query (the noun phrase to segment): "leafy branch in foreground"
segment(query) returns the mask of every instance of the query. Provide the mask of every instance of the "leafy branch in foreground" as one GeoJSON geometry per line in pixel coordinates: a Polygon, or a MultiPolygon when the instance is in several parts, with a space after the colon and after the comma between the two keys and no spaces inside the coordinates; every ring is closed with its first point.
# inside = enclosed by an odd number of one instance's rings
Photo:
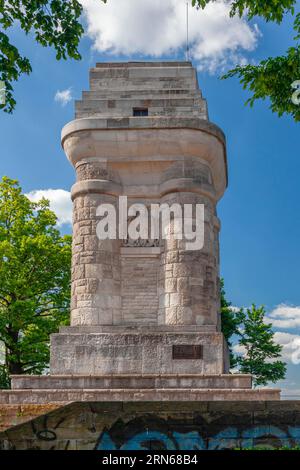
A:
{"type": "MultiPolygon", "coordinates": [[[[280,0],[282,1],[274,0],[233,0],[231,5],[230,16],[238,15],[241,17],[245,12],[250,21],[254,16],[260,16],[267,21],[273,21],[279,23],[281,23],[285,14],[290,13],[294,14],[294,7],[298,0],[280,0]]],[[[203,9],[210,3],[217,1],[215,0],[192,0],[192,5],[197,6],[203,9]]]]}
{"type": "MultiPolygon", "coordinates": [[[[19,51],[10,41],[9,36],[3,32],[18,25],[26,35],[32,33],[36,42],[44,47],[52,47],[56,52],[56,56],[57,60],[72,58],[78,61],[81,57],[78,49],[79,43],[84,31],[83,26],[79,23],[83,8],[79,0],[0,0],[0,26],[2,30],[0,33],[0,81],[5,82],[6,92],[6,98],[5,103],[0,104],[0,108],[7,112],[11,113],[15,107],[16,102],[13,96],[13,82],[18,80],[22,74],[30,74],[32,69],[28,58],[22,56],[19,51]]],[[[100,0],[105,3],[107,0],[100,0]]]]}
{"type": "Polygon", "coordinates": [[[300,121],[300,106],[293,103],[292,98],[293,91],[292,86],[296,79],[300,79],[300,46],[297,47],[291,47],[288,51],[286,56],[281,56],[267,59],[263,61],[258,65],[237,66],[222,77],[224,79],[231,77],[237,76],[244,89],[248,89],[252,92],[252,96],[245,102],[252,107],[257,99],[270,99],[270,109],[281,117],[285,113],[291,115],[295,121],[300,121]]]}
{"type": "MultiPolygon", "coordinates": [[[[268,58],[262,61],[257,65],[251,65],[237,66],[222,77],[224,79],[231,77],[237,77],[244,88],[250,91],[253,95],[245,102],[251,106],[259,99],[270,99],[270,109],[279,116],[286,114],[290,115],[296,121],[300,121],[300,108],[298,100],[291,100],[295,89],[292,86],[295,82],[300,80],[300,45],[296,42],[300,40],[300,13],[297,13],[294,19],[294,31],[296,44],[288,49],[285,55],[268,58]]],[[[256,16],[260,16],[266,21],[272,21],[280,24],[283,20],[285,15],[290,14],[295,15],[296,0],[286,0],[284,1],[272,0],[267,1],[263,0],[234,0],[231,5],[230,16],[237,15],[241,17],[245,14],[250,21],[256,16]]],[[[192,4],[200,8],[204,8],[215,0],[193,0],[192,4]]],[[[300,88],[296,95],[300,96],[300,88]]]]}

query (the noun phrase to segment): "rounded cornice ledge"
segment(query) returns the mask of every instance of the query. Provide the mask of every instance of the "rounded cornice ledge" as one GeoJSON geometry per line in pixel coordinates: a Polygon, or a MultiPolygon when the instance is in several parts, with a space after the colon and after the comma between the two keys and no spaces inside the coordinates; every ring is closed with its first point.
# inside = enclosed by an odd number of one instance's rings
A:
{"type": "Polygon", "coordinates": [[[74,202],[75,197],[82,196],[88,194],[104,194],[116,197],[120,196],[122,193],[122,185],[118,183],[112,181],[98,180],[89,180],[85,181],[81,181],[77,182],[72,186],[71,191],[71,198],[74,202]]]}
{"type": "Polygon", "coordinates": [[[195,117],[181,117],[150,116],[148,117],[130,117],[126,118],[122,117],[108,118],[93,117],[77,119],[66,124],[63,128],[61,134],[61,138],[62,146],[64,146],[64,141],[72,134],[80,132],[98,130],[113,130],[162,129],[170,129],[174,128],[191,129],[202,131],[212,135],[222,142],[223,145],[226,146],[226,137],[222,130],[215,124],[207,120],[195,117]]]}
{"type": "Polygon", "coordinates": [[[227,185],[227,169],[226,146],[224,134],[214,123],[198,118],[166,117],[121,118],[108,119],[95,117],[75,120],[66,125],[62,131],[62,145],[68,158],[75,168],[81,160],[118,161],[160,161],[158,160],[170,161],[174,158],[199,158],[208,164],[212,171],[218,198],[224,193],[227,185]]]}

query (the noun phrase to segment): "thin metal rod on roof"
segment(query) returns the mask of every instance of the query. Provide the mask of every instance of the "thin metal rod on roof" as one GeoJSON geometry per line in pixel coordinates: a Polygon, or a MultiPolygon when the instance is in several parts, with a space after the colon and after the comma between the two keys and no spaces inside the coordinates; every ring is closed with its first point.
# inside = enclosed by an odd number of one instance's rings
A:
{"type": "Polygon", "coordinates": [[[186,2],[186,61],[189,61],[189,2],[186,2]]]}

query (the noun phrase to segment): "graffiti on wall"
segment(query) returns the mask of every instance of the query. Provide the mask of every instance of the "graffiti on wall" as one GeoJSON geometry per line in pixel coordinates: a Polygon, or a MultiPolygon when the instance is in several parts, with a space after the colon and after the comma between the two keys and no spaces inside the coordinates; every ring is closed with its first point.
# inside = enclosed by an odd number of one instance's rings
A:
{"type": "Polygon", "coordinates": [[[290,448],[300,447],[300,404],[295,403],[288,406],[277,406],[268,410],[262,408],[258,410],[247,404],[239,409],[229,406],[226,410],[211,404],[210,409],[201,413],[191,405],[187,411],[168,410],[163,407],[157,413],[136,410],[127,412],[108,406],[107,411],[102,403],[74,403],[28,422],[12,428],[0,434],[0,450],[80,450],[97,450],[101,451],[122,450],[143,450],[147,451],[172,450],[189,451],[259,448],[268,448],[272,449],[285,447],[290,448]]]}
{"type": "MultiPolygon", "coordinates": [[[[65,418],[60,418],[55,424],[51,426],[48,422],[49,415],[44,415],[41,420],[36,420],[31,421],[32,432],[35,437],[36,443],[38,445],[29,448],[28,450],[40,450],[40,446],[38,444],[39,441],[42,441],[50,445],[49,450],[56,450],[56,442],[58,439],[58,430],[60,426],[65,422],[65,418]]],[[[64,450],[68,450],[70,440],[67,440],[64,447],[64,450]]]]}
{"type": "Polygon", "coordinates": [[[126,423],[121,420],[117,421],[110,429],[106,429],[102,432],[95,448],[97,450],[217,450],[238,448],[269,447],[267,448],[295,447],[300,445],[300,427],[290,426],[279,427],[270,425],[236,426],[226,426],[213,432],[216,426],[207,424],[189,424],[185,421],[180,421],[165,420],[152,416],[138,418],[126,423]]]}

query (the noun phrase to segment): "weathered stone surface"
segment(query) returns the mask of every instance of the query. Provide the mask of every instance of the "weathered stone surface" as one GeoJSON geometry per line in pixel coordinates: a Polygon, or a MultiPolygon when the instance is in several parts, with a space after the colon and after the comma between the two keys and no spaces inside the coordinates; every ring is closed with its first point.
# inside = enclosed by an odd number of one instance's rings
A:
{"type": "Polygon", "coordinates": [[[61,333],[51,336],[51,374],[90,374],[94,375],[105,374],[128,374],[132,373],[147,374],[184,374],[188,373],[199,374],[220,374],[224,373],[225,347],[223,336],[220,332],[209,333],[179,332],[154,332],[150,333],[134,332],[128,332],[124,330],[114,334],[110,333],[61,333]],[[176,344],[198,344],[203,346],[203,359],[195,360],[173,360],[172,355],[172,347],[176,344]]]}
{"type": "Polygon", "coordinates": [[[250,375],[236,375],[232,374],[226,375],[194,375],[190,374],[172,375],[153,375],[147,374],[139,375],[135,374],[127,375],[108,375],[94,376],[72,375],[24,376],[12,376],[12,390],[39,389],[73,389],[77,388],[82,389],[115,389],[130,388],[157,389],[189,388],[193,389],[198,388],[210,389],[214,388],[219,389],[247,389],[251,388],[252,380],[250,375]]]}
{"type": "MultiPolygon", "coordinates": [[[[206,103],[199,90],[196,71],[189,62],[160,63],[97,64],[90,72],[90,89],[76,105],[76,119],[65,126],[62,132],[62,145],[68,158],[76,171],[77,180],[72,188],[73,212],[73,239],[71,325],[51,337],[50,377],[12,378],[13,390],[0,392],[0,403],[8,404],[31,403],[58,403],[74,401],[189,401],[268,400],[279,399],[279,390],[252,390],[250,377],[225,375],[229,370],[229,357],[227,345],[221,332],[219,281],[219,222],[216,207],[226,188],[227,182],[226,143],[222,131],[208,120],[206,103]],[[186,204],[204,204],[204,245],[196,250],[188,250],[186,240],[166,239],[149,233],[148,241],[135,241],[129,238],[100,240],[97,234],[97,225],[100,219],[98,209],[101,204],[107,204],[118,212],[120,196],[128,196],[128,204],[141,203],[148,208],[153,204],[177,205],[182,211],[186,204]],[[137,117],[136,112],[142,108],[146,115],[137,117]],[[199,351],[189,355],[183,351],[199,351]]],[[[172,236],[177,226],[173,220],[168,229],[172,236]]],[[[195,224],[195,215],[189,214],[190,222],[195,224]]]]}
{"type": "Polygon", "coordinates": [[[23,423],[31,420],[40,415],[44,415],[64,405],[62,403],[58,404],[51,403],[53,404],[42,404],[26,405],[22,404],[14,405],[7,405],[9,404],[0,405],[0,432],[1,432],[8,428],[19,425],[23,423]]]}
{"type": "Polygon", "coordinates": [[[10,390],[1,392],[0,397],[0,404],[36,404],[84,401],[132,401],[136,402],[153,401],[220,401],[265,401],[280,400],[280,391],[276,389],[200,389],[182,388],[160,389],[156,388],[152,389],[68,389],[57,388],[59,389],[10,390]]]}
{"type": "MultiPolygon", "coordinates": [[[[40,450],[171,450],[213,450],[261,447],[267,447],[271,449],[299,446],[300,442],[300,402],[269,402],[255,401],[249,402],[223,401],[219,402],[209,401],[198,402],[188,401],[169,402],[165,401],[145,402],[111,402],[97,402],[75,403],[62,407],[32,421],[6,430],[0,434],[0,448],[23,450],[33,449],[40,450]],[[256,416],[261,413],[261,419],[257,423],[256,416]]],[[[29,405],[23,405],[24,410],[29,405]]]]}
{"type": "Polygon", "coordinates": [[[225,140],[221,131],[208,121],[206,105],[198,86],[196,70],[189,63],[147,63],[109,64],[93,68],[90,73],[90,92],[84,92],[81,101],[76,104],[76,120],[66,126],[62,133],[62,142],[65,152],[76,170],[77,181],[72,190],[74,206],[71,328],[78,327],[78,331],[68,330],[51,338],[51,373],[68,374],[180,373],[219,374],[228,370],[228,355],[220,329],[219,306],[219,267],[218,236],[219,226],[216,215],[216,205],[225,190],[227,179],[225,140]],[[159,251],[155,254],[152,247],[140,249],[133,244],[129,253],[119,241],[100,241],[96,234],[97,217],[95,208],[106,202],[117,208],[120,194],[130,197],[129,203],[158,204],[205,204],[205,244],[201,251],[186,251],[184,240],[159,240],[159,251]],[[181,342],[203,345],[203,359],[181,361],[172,358],[172,346],[181,342]],[[126,326],[138,328],[144,324],[155,329],[147,336],[137,329],[139,337],[127,333],[126,326]],[[97,334],[95,327],[120,327],[117,338],[110,332],[97,334]],[[147,107],[148,116],[134,117],[133,110],[147,107]],[[200,334],[194,335],[176,329],[192,326],[200,334]],[[174,336],[166,334],[165,327],[173,328],[174,336]],[[92,326],[90,332],[80,329],[92,326]],[[212,333],[207,336],[207,328],[212,328],[212,333]]]}

